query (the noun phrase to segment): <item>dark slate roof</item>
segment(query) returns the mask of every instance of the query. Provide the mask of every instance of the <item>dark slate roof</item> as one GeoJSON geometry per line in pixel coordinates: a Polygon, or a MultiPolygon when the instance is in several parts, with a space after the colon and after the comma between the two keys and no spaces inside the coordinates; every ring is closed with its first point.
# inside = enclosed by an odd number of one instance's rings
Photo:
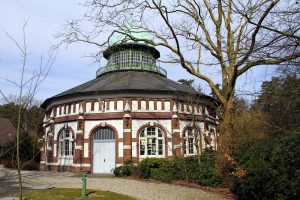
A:
{"type": "Polygon", "coordinates": [[[192,87],[187,86],[171,80],[161,75],[152,72],[140,71],[115,71],[117,72],[108,73],[101,76],[97,78],[82,84],[45,100],[41,106],[44,110],[50,102],[54,100],[75,95],[79,96],[87,94],[98,94],[128,92],[141,92],[147,93],[152,92],[164,94],[187,93],[197,93],[192,87]]]}
{"type": "Polygon", "coordinates": [[[11,120],[9,120],[5,118],[0,118],[0,146],[2,146],[13,140],[16,136],[16,130],[10,121],[11,120]]]}

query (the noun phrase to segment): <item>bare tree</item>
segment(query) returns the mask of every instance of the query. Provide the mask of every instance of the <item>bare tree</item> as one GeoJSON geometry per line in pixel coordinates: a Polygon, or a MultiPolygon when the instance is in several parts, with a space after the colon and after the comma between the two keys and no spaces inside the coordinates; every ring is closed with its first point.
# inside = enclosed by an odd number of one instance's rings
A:
{"type": "MultiPolygon", "coordinates": [[[[25,21],[23,25],[22,34],[22,41],[18,41],[9,33],[5,32],[7,36],[13,43],[17,48],[20,54],[21,58],[21,67],[20,77],[16,80],[11,80],[7,79],[5,80],[14,85],[18,89],[19,93],[17,96],[16,102],[18,106],[18,113],[17,111],[18,118],[17,122],[16,145],[16,155],[17,165],[16,167],[18,175],[19,187],[19,198],[22,199],[22,178],[21,174],[20,153],[20,143],[23,141],[20,141],[21,126],[22,120],[21,116],[24,109],[29,107],[32,103],[37,92],[37,90],[41,83],[45,80],[54,61],[55,57],[55,52],[51,50],[47,56],[46,63],[43,55],[41,55],[40,62],[39,66],[35,70],[30,77],[27,78],[25,74],[28,70],[28,65],[27,61],[28,57],[28,45],[26,41],[26,28],[29,22],[25,21]]],[[[9,102],[9,96],[5,94],[0,90],[0,93],[5,100],[9,102]]]]}
{"type": "MultiPolygon", "coordinates": [[[[98,46],[100,50],[90,55],[101,60],[102,51],[108,47],[108,40],[103,40],[103,35],[117,32],[125,35],[132,41],[143,41],[151,45],[163,47],[168,54],[160,62],[177,63],[190,73],[207,83],[219,101],[222,108],[220,117],[222,121],[220,129],[221,133],[218,147],[221,157],[226,154],[231,155],[233,131],[232,124],[235,90],[236,83],[239,77],[252,68],[261,66],[285,64],[290,62],[299,63],[300,52],[299,48],[300,38],[299,34],[300,22],[299,1],[261,0],[205,0],[201,1],[189,0],[171,0],[167,1],[159,0],[87,0],[85,4],[89,10],[82,19],[69,22],[62,33],[57,35],[62,39],[60,43],[84,42],[98,46]],[[148,33],[153,38],[149,39],[136,38],[134,35],[148,33]],[[213,79],[212,73],[217,76],[213,79]],[[222,85],[219,90],[218,84],[222,85]],[[85,22],[89,22],[89,27],[85,22]]],[[[218,159],[220,162],[218,166],[222,167],[222,159],[218,159]]]]}

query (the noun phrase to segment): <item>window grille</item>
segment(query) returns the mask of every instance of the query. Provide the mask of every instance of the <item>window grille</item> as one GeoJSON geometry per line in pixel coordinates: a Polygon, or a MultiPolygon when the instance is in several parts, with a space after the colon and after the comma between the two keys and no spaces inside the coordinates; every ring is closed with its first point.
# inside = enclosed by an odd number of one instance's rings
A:
{"type": "Polygon", "coordinates": [[[94,135],[94,140],[114,140],[115,138],[113,130],[110,128],[99,128],[101,129],[97,129],[94,135]]]}

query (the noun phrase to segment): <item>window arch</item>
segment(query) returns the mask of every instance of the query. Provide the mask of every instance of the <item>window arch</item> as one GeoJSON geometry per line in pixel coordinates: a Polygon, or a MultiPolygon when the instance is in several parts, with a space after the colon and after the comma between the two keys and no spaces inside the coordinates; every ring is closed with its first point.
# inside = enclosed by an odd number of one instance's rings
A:
{"type": "Polygon", "coordinates": [[[194,138],[195,134],[193,133],[195,133],[194,129],[190,127],[186,128],[184,132],[183,147],[184,155],[193,155],[195,152],[195,136],[194,138]]]}
{"type": "Polygon", "coordinates": [[[74,135],[70,129],[64,129],[59,133],[58,140],[58,155],[62,157],[69,157],[74,156],[74,135]]]}
{"type": "Polygon", "coordinates": [[[139,135],[140,148],[140,152],[139,152],[141,157],[150,157],[163,156],[165,155],[164,146],[165,148],[164,139],[164,135],[163,131],[159,128],[154,126],[149,126],[142,130],[139,135]]]}
{"type": "Polygon", "coordinates": [[[95,131],[93,138],[95,140],[99,140],[97,141],[102,140],[100,141],[109,140],[115,140],[115,137],[114,132],[110,127],[106,127],[102,128],[103,127],[99,128],[95,131]]]}

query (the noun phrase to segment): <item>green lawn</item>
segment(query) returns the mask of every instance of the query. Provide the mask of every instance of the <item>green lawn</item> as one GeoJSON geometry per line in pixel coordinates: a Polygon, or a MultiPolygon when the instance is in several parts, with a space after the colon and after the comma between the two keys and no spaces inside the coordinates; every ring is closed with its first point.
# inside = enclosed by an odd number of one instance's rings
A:
{"type": "MultiPolygon", "coordinates": [[[[24,193],[23,196],[30,199],[35,200],[54,200],[52,199],[59,200],[81,200],[81,189],[77,189],[57,188],[52,188],[54,189],[44,190],[36,190],[29,192],[24,193]]],[[[88,196],[84,199],[95,200],[121,200],[119,199],[126,200],[132,200],[135,198],[107,191],[92,190],[88,190],[88,196]]]]}

